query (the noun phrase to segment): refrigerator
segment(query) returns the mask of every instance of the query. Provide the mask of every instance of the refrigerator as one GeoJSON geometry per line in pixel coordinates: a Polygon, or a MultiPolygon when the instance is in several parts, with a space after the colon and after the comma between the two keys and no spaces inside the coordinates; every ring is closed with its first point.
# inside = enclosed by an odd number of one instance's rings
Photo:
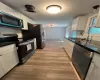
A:
{"type": "Polygon", "coordinates": [[[28,23],[28,30],[30,34],[31,38],[36,38],[37,48],[38,49],[43,49],[45,46],[44,31],[44,30],[41,24],[32,24],[28,23]]]}

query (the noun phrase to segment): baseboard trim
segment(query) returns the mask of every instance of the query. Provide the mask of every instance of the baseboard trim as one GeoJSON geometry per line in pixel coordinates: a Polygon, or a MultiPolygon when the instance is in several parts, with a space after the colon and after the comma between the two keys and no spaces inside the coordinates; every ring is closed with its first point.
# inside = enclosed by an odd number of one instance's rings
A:
{"type": "Polygon", "coordinates": [[[81,79],[73,65],[71,61],[70,63],[78,79],[78,80],[82,80],[81,79]]]}
{"type": "Polygon", "coordinates": [[[63,48],[64,52],[67,54],[70,60],[71,61],[72,61],[70,57],[64,47],[63,48]]]}

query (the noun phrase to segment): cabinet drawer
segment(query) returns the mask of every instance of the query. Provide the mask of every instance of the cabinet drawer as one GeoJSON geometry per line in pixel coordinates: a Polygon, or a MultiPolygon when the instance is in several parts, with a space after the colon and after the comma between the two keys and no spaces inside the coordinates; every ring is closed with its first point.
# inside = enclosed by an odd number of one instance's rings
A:
{"type": "Polygon", "coordinates": [[[3,46],[5,47],[0,47],[0,54],[4,54],[3,53],[15,48],[16,47],[15,44],[10,44],[12,45],[3,46]]]}

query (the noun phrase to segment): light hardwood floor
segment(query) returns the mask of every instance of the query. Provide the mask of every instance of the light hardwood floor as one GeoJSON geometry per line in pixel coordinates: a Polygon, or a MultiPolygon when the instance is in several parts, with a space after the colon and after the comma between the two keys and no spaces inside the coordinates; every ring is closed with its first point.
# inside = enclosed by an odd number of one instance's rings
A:
{"type": "Polygon", "coordinates": [[[48,42],[47,41],[46,46],[44,49],[40,50],[36,50],[35,54],[23,65],[15,67],[14,69],[10,71],[7,75],[2,78],[2,80],[78,80],[77,76],[76,76],[72,67],[70,63],[70,60],[67,55],[64,51],[60,44],[58,45],[57,46],[57,42],[48,42]]]}

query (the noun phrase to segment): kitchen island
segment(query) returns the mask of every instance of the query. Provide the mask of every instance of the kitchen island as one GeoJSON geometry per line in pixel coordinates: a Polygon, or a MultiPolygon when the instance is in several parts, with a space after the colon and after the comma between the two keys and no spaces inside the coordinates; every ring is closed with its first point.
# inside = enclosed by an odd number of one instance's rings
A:
{"type": "MultiPolygon", "coordinates": [[[[68,40],[67,38],[67,43],[69,41],[73,43],[74,45],[72,49],[73,49],[71,54],[72,54],[71,58],[72,62],[73,65],[79,75],[82,80],[90,80],[90,78],[91,80],[90,75],[94,74],[92,73],[93,69],[95,71],[93,68],[93,63],[97,65],[96,66],[100,67],[99,66],[98,61],[97,59],[99,59],[100,57],[99,55],[100,53],[100,48],[99,44],[100,44],[97,40],[97,42],[95,41],[90,41],[84,39],[76,38],[69,38],[68,40]],[[98,57],[99,57],[99,58],[96,58],[98,57]],[[95,42],[95,43],[93,43],[94,42],[95,42]],[[98,43],[96,44],[95,44],[96,43],[98,43]]],[[[95,76],[99,78],[97,79],[100,80],[99,76],[95,76]]],[[[92,77],[94,80],[95,75],[94,77],[92,77]]],[[[68,55],[69,55],[69,54],[67,51],[68,55]]],[[[95,74],[98,75],[98,73],[95,74]]],[[[99,69],[97,70],[100,71],[99,69]]]]}

